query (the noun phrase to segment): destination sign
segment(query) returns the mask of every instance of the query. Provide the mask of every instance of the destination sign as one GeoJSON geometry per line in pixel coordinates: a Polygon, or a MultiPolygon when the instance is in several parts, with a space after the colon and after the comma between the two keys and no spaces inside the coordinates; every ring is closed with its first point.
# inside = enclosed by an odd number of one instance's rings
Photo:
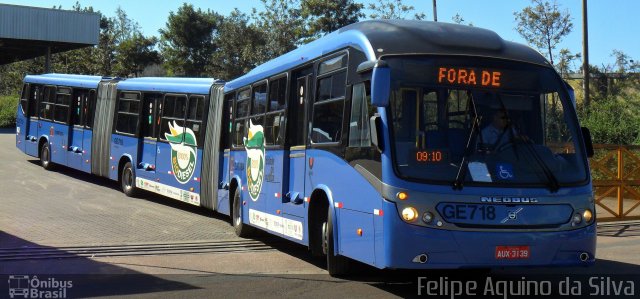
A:
{"type": "Polygon", "coordinates": [[[490,87],[497,88],[501,87],[502,72],[493,70],[453,67],[438,67],[437,83],[472,86],[490,87]]]}

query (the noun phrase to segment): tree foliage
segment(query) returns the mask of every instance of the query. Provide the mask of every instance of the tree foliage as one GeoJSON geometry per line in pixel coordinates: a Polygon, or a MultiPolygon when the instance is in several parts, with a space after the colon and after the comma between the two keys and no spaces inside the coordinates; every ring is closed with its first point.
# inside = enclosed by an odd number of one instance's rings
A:
{"type": "Polygon", "coordinates": [[[304,0],[302,3],[301,14],[302,18],[306,20],[307,26],[307,34],[311,39],[315,39],[324,35],[332,32],[340,28],[357,22],[366,15],[362,12],[364,4],[356,3],[352,0],[337,0],[333,1],[317,0],[304,0]]]}
{"type": "Polygon", "coordinates": [[[200,9],[196,9],[190,4],[185,3],[175,13],[171,11],[165,28],[160,30],[160,49],[166,63],[166,67],[171,74],[185,76],[204,76],[206,67],[210,64],[212,56],[217,47],[214,41],[214,37],[222,20],[222,16],[212,11],[203,11],[200,9]]]}
{"type": "Polygon", "coordinates": [[[522,11],[514,13],[517,24],[516,30],[526,41],[534,46],[544,53],[547,53],[549,60],[554,64],[554,51],[563,38],[571,32],[573,25],[568,9],[561,13],[558,5],[555,0],[551,3],[545,0],[532,0],[533,6],[525,7],[522,11]]]}
{"type": "MultiPolygon", "coordinates": [[[[414,6],[404,4],[403,0],[381,0],[377,3],[370,3],[367,8],[372,11],[369,16],[372,19],[406,19],[408,15],[414,12],[415,8],[414,6]]],[[[413,15],[414,19],[419,20],[423,20],[426,16],[424,13],[418,12],[413,15]]]]}

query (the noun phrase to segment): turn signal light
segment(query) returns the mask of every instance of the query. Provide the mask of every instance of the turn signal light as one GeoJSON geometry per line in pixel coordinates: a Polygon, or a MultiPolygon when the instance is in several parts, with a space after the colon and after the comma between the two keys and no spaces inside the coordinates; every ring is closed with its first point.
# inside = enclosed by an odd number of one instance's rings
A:
{"type": "Polygon", "coordinates": [[[586,209],[583,213],[583,218],[586,223],[590,223],[593,217],[593,213],[588,209],[586,209]]]}
{"type": "Polygon", "coordinates": [[[408,194],[405,192],[398,192],[397,195],[396,195],[399,200],[404,200],[408,199],[408,194]]]}

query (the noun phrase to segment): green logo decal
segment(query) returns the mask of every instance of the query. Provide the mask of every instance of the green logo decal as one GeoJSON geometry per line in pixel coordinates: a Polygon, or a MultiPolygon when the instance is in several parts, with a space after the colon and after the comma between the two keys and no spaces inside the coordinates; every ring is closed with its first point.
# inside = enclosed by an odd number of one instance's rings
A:
{"type": "Polygon", "coordinates": [[[250,119],[249,133],[248,131],[248,138],[244,138],[244,143],[247,153],[246,170],[248,189],[250,196],[253,201],[257,201],[261,190],[264,176],[265,148],[264,130],[262,125],[253,125],[250,119]]]}
{"type": "Polygon", "coordinates": [[[169,125],[170,133],[165,133],[165,138],[170,141],[171,151],[171,165],[173,174],[177,181],[183,184],[187,183],[193,175],[197,159],[197,156],[195,148],[197,145],[195,134],[191,129],[182,127],[173,120],[173,125],[170,121],[169,125]]]}

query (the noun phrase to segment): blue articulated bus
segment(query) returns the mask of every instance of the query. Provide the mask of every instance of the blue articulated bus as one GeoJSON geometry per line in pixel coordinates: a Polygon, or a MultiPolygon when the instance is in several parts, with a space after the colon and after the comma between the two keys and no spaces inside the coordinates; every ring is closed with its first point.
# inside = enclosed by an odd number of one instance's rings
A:
{"type": "MultiPolygon", "coordinates": [[[[236,234],[246,238],[257,228],[309,247],[313,255],[326,257],[330,275],[347,273],[351,259],[380,268],[405,269],[591,265],[595,259],[595,209],[587,158],[593,151],[588,129],[579,127],[572,91],[542,55],[525,46],[505,41],[492,31],[467,26],[417,21],[385,20],[352,24],[262,65],[243,76],[225,84],[211,79],[140,78],[123,80],[89,77],[97,85],[92,144],[106,144],[92,151],[91,173],[118,179],[129,196],[141,188],[230,215],[236,234]],[[96,138],[98,126],[105,137],[96,138]]],[[[30,131],[29,123],[45,121],[30,113],[32,87],[49,84],[47,76],[27,76],[18,121],[17,147],[43,160],[48,154],[39,140],[51,138],[48,132],[30,131]],[[35,142],[27,151],[26,143],[35,142]]],[[[75,90],[71,83],[59,82],[53,87],[75,90]]],[[[35,96],[34,103],[45,103],[41,96],[35,96]]]]}

